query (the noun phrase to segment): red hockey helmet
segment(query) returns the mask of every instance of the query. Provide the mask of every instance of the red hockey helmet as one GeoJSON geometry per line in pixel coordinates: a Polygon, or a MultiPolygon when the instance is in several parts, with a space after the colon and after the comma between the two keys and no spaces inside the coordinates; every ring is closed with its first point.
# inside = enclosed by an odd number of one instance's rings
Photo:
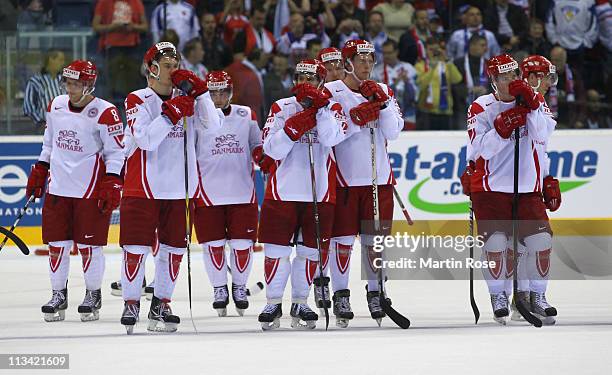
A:
{"type": "Polygon", "coordinates": [[[206,75],[206,79],[207,85],[209,91],[223,90],[227,89],[232,90],[233,88],[233,82],[231,76],[227,72],[223,71],[211,71],[206,75]]]}
{"type": "Polygon", "coordinates": [[[341,61],[342,59],[342,52],[338,49],[334,47],[323,48],[317,55],[317,60],[322,61],[320,62],[325,63],[335,61],[341,61]]]}
{"type": "Polygon", "coordinates": [[[93,62],[86,60],[75,60],[62,70],[62,80],[71,79],[79,81],[83,83],[83,96],[91,94],[94,91],[97,78],[97,68],[93,62]]]}
{"type": "Polygon", "coordinates": [[[487,75],[492,79],[501,74],[516,71],[514,72],[518,72],[519,67],[517,62],[511,55],[507,54],[502,54],[493,57],[487,61],[486,66],[487,75]]]}
{"type": "Polygon", "coordinates": [[[547,58],[539,55],[531,55],[523,60],[520,66],[522,77],[525,81],[529,76],[529,74],[533,73],[537,74],[539,79],[541,79],[545,77],[549,77],[551,85],[556,85],[558,78],[556,71],[556,66],[550,62],[547,58]]]}
{"type": "Polygon", "coordinates": [[[304,59],[299,62],[296,66],[294,76],[294,81],[297,82],[299,75],[317,76],[320,85],[324,83],[327,75],[327,70],[323,64],[319,60],[315,59],[304,59]]]}
{"type": "Polygon", "coordinates": [[[355,56],[359,54],[371,54],[375,61],[376,58],[374,45],[368,41],[360,39],[356,39],[347,41],[342,49],[342,58],[345,60],[350,60],[355,56]]]}
{"type": "Polygon", "coordinates": [[[161,58],[165,57],[169,57],[180,61],[180,54],[178,54],[176,48],[172,43],[168,42],[159,42],[154,45],[148,49],[144,56],[143,63],[149,75],[154,78],[159,79],[159,62],[161,58]],[[150,70],[151,66],[158,66],[158,73],[154,73],[150,70]]]}

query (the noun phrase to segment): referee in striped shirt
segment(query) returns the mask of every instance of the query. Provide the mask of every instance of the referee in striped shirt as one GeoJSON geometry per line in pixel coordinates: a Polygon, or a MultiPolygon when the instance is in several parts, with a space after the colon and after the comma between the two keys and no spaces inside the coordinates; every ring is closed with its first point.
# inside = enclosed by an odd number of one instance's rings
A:
{"type": "Polygon", "coordinates": [[[49,50],[45,56],[44,63],[41,71],[30,78],[26,85],[23,108],[24,114],[32,119],[38,130],[44,130],[46,107],[51,100],[62,93],[61,88],[61,73],[65,63],[65,57],[63,52],[59,50],[49,50]]]}

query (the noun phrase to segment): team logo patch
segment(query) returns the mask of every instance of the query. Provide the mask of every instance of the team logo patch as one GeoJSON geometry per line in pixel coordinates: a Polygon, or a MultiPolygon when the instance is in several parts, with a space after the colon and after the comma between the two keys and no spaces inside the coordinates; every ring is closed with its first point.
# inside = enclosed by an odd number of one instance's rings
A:
{"type": "Polygon", "coordinates": [[[550,267],[550,259],[551,249],[547,249],[547,250],[537,252],[537,266],[538,272],[542,278],[548,276],[549,271],[550,267]]]}
{"type": "Polygon", "coordinates": [[[375,263],[376,259],[380,259],[381,257],[381,253],[379,252],[374,251],[373,247],[371,246],[366,246],[367,250],[368,262],[368,264],[370,268],[374,273],[378,273],[379,269],[375,267],[375,263]]]}
{"type": "Polygon", "coordinates": [[[307,259],[306,260],[305,269],[307,282],[309,286],[312,284],[316,270],[318,266],[318,262],[307,259]]]}
{"type": "Polygon", "coordinates": [[[489,268],[489,272],[494,279],[498,279],[501,275],[503,260],[503,252],[486,252],[487,261],[491,264],[490,262],[495,262],[495,266],[491,268],[489,268]]]}
{"type": "Polygon", "coordinates": [[[143,254],[135,254],[124,251],[124,271],[128,281],[132,282],[135,278],[139,271],[143,257],[143,254]]]}
{"type": "Polygon", "coordinates": [[[250,260],[250,248],[245,249],[241,250],[235,249],[233,250],[234,254],[234,258],[237,270],[241,273],[242,273],[246,270],[250,260]]]}
{"type": "Polygon", "coordinates": [[[265,257],[264,266],[265,280],[267,285],[271,284],[270,283],[273,279],[278,269],[279,264],[280,260],[279,258],[273,258],[265,257]]]}
{"type": "Polygon", "coordinates": [[[49,262],[51,271],[54,273],[57,271],[61,262],[63,254],[63,248],[61,247],[49,246],[49,262]]]}
{"type": "Polygon", "coordinates": [[[179,272],[180,265],[183,255],[181,254],[176,254],[170,253],[169,256],[169,274],[172,281],[173,282],[175,282],[178,276],[179,272]]]}
{"type": "Polygon", "coordinates": [[[338,270],[343,274],[345,274],[349,267],[352,247],[351,245],[346,245],[338,243],[336,245],[336,262],[338,266],[338,270]]]}
{"type": "Polygon", "coordinates": [[[55,144],[57,148],[65,150],[79,152],[83,152],[83,146],[80,145],[80,141],[77,136],[77,132],[72,130],[59,130],[57,138],[55,144]]]}
{"type": "Polygon", "coordinates": [[[86,273],[91,263],[92,255],[92,249],[91,247],[88,247],[84,248],[80,248],[78,249],[81,254],[82,262],[82,268],[84,273],[86,273]]]}
{"type": "Polygon", "coordinates": [[[93,118],[97,116],[98,114],[98,109],[96,108],[93,108],[89,109],[87,115],[89,116],[87,117],[93,118]]]}
{"type": "Polygon", "coordinates": [[[248,112],[244,109],[240,108],[237,111],[238,115],[243,116],[241,117],[246,117],[248,116],[248,112]]]}
{"type": "Polygon", "coordinates": [[[223,267],[225,263],[225,257],[224,246],[209,246],[209,252],[211,260],[214,266],[217,270],[222,270],[223,267]]]}
{"type": "Polygon", "coordinates": [[[512,249],[507,249],[506,252],[506,274],[507,278],[509,278],[513,276],[514,270],[514,250],[512,249]]]}

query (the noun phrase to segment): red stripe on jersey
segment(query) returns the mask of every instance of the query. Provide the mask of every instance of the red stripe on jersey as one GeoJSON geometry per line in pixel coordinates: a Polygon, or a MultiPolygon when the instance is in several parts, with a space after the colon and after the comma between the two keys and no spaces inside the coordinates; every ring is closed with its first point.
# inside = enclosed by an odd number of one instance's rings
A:
{"type": "Polygon", "coordinates": [[[78,249],[81,254],[82,260],[82,268],[84,273],[86,273],[91,263],[92,255],[92,247],[87,247],[85,248],[80,248],[78,249]]]}
{"type": "Polygon", "coordinates": [[[180,265],[183,255],[181,254],[176,254],[170,253],[168,254],[169,258],[169,267],[168,269],[170,277],[173,283],[174,282],[175,282],[178,276],[179,272],[180,265]]]}
{"type": "Polygon", "coordinates": [[[541,190],[540,177],[540,166],[538,154],[534,144],[532,140],[533,158],[534,162],[536,171],[536,179],[534,187],[534,192],[540,192],[541,190]]]}
{"type": "Polygon", "coordinates": [[[273,279],[278,269],[280,258],[273,258],[265,257],[264,266],[264,272],[266,284],[270,285],[270,283],[273,279]]]}
{"type": "Polygon", "coordinates": [[[479,104],[476,102],[472,102],[472,103],[468,109],[468,114],[467,118],[469,119],[479,114],[480,113],[484,112],[484,108],[479,104]]]}
{"type": "Polygon", "coordinates": [[[250,261],[251,254],[251,247],[250,247],[246,249],[233,249],[234,260],[236,265],[236,269],[241,273],[245,272],[250,261]]]}
{"type": "Polygon", "coordinates": [[[486,160],[485,163],[485,172],[486,172],[484,176],[484,184],[485,188],[487,191],[491,191],[488,180],[488,176],[490,175],[489,164],[489,160],[486,160]]]}
{"type": "Polygon", "coordinates": [[[251,120],[257,122],[257,116],[255,111],[251,110],[251,120]]]}
{"type": "Polygon", "coordinates": [[[60,264],[63,256],[64,250],[63,252],[63,247],[57,247],[49,245],[49,262],[50,268],[53,273],[55,273],[59,267],[60,264]]]}
{"type": "Polygon", "coordinates": [[[96,153],[96,158],[94,167],[92,173],[91,179],[88,187],[83,197],[84,198],[91,198],[97,178],[99,172],[100,162],[100,155],[96,153]]]}
{"type": "MultiPolygon", "coordinates": [[[[339,183],[340,187],[347,187],[348,185],[348,184],[344,178],[341,173],[340,168],[336,168],[336,172],[337,182],[339,183]]],[[[335,149],[332,150],[335,152],[335,149]]]]}
{"type": "Polygon", "coordinates": [[[124,251],[124,271],[127,278],[131,283],[135,278],[139,271],[143,258],[143,254],[137,254],[131,253],[127,251],[124,251]]]}
{"type": "Polygon", "coordinates": [[[137,148],[133,154],[127,159],[125,172],[124,195],[129,196],[134,196],[143,198],[147,197],[142,184],[142,149],[137,148]]]}
{"type": "Polygon", "coordinates": [[[266,190],[265,199],[280,200],[281,200],[277,189],[277,172],[280,166],[281,161],[275,161],[276,168],[272,168],[274,169],[270,172],[269,182],[268,186],[266,190]]]}
{"type": "Polygon", "coordinates": [[[152,197],[153,199],[153,194],[149,185],[147,176],[146,167],[146,152],[148,151],[143,150],[142,154],[141,152],[142,158],[141,164],[142,170],[142,182],[145,189],[145,193],[147,194],[147,198],[151,199],[152,197]]]}
{"type": "Polygon", "coordinates": [[[473,142],[476,136],[476,132],[475,129],[468,129],[468,134],[470,142],[470,143],[474,143],[473,142]]]}

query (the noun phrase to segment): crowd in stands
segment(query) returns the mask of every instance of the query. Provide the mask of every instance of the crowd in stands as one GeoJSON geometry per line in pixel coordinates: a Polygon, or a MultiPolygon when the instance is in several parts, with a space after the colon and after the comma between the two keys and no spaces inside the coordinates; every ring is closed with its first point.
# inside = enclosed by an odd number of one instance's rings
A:
{"type": "MultiPolygon", "coordinates": [[[[433,0],[167,0],[93,0],[91,27],[98,38],[97,53],[103,62],[104,96],[123,99],[130,91],[144,86],[145,81],[140,74],[142,53],[152,42],[171,41],[182,51],[182,65],[202,77],[209,71],[224,69],[234,78],[233,102],[250,106],[263,119],[273,101],[289,95],[293,77],[292,69],[296,62],[307,57],[314,58],[321,49],[331,46],[341,48],[347,40],[362,38],[371,41],[376,48],[377,64],[373,74],[375,79],[389,85],[396,94],[405,118],[406,130],[442,130],[465,129],[466,109],[475,98],[492,90],[484,68],[486,59],[502,52],[509,52],[519,62],[530,54],[540,54],[550,59],[557,69],[560,81],[547,94],[547,103],[557,116],[559,128],[612,128],[610,110],[612,79],[612,8],[609,0],[479,0],[467,1],[433,0]]],[[[0,0],[0,23],[3,29],[32,30],[38,25],[52,25],[57,16],[57,0],[0,0]]],[[[59,51],[50,49],[40,71],[27,82],[24,112],[35,122],[39,122],[41,105],[58,79],[57,60],[59,51]],[[34,98],[34,90],[39,90],[43,98],[34,98]]]]}

